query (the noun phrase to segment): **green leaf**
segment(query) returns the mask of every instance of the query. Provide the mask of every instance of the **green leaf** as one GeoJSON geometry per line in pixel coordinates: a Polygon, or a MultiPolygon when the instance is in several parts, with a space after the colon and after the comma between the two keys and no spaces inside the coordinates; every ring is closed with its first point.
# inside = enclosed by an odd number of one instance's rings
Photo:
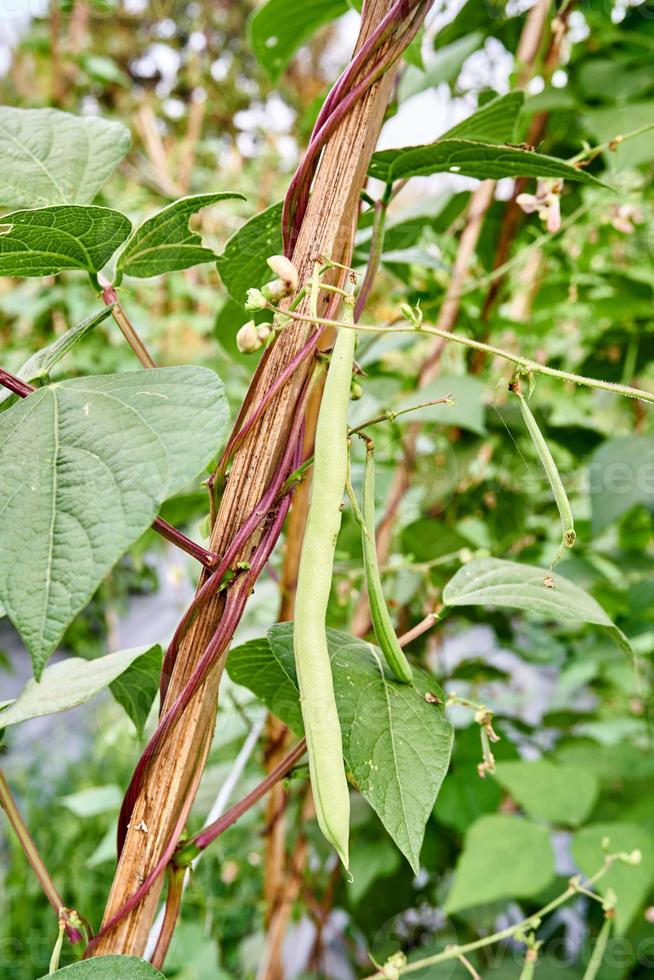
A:
{"type": "Polygon", "coordinates": [[[0,130],[3,136],[0,146],[0,205],[7,207],[45,207],[51,205],[90,203],[130,147],[130,132],[123,124],[91,116],[80,117],[53,109],[19,109],[3,106],[0,110],[0,130]]]}
{"type": "Polygon", "coordinates": [[[402,102],[425,90],[439,85],[445,82],[454,83],[460,72],[462,65],[469,56],[480,47],[483,42],[483,36],[480,31],[456,41],[452,44],[440,50],[435,62],[425,71],[421,65],[414,66],[416,62],[411,62],[411,66],[405,71],[400,80],[398,92],[398,100],[402,102]]]}
{"type": "Polygon", "coordinates": [[[277,80],[288,64],[299,47],[303,45],[320,27],[347,12],[351,8],[347,0],[305,0],[299,4],[293,0],[268,0],[255,11],[250,21],[250,35],[253,48],[257,59],[273,81],[277,80]]]}
{"type": "Polygon", "coordinates": [[[654,471],[654,437],[634,435],[605,441],[594,453],[589,466],[593,530],[599,532],[636,505],[641,504],[654,513],[654,481],[651,476],[654,471]]]}
{"type": "Polygon", "coordinates": [[[131,663],[128,669],[109,686],[115,699],[124,709],[135,726],[138,735],[141,736],[151,708],[158,691],[163,653],[159,646],[154,646],[131,663]]]}
{"type": "Polygon", "coordinates": [[[482,435],[486,434],[485,417],[486,410],[485,399],[487,387],[480,379],[470,376],[442,376],[436,381],[404,398],[397,407],[399,411],[449,394],[454,398],[454,404],[450,405],[445,404],[428,406],[412,413],[404,419],[414,419],[425,422],[436,422],[443,425],[457,426],[482,435]]]}
{"type": "Polygon", "coordinates": [[[190,230],[189,219],[203,208],[223,200],[235,199],[246,200],[242,194],[235,192],[218,192],[218,193],[194,195],[177,200],[148,219],[135,231],[118,258],[117,269],[117,282],[124,274],[139,278],[146,278],[184,269],[214,260],[216,256],[212,250],[203,246],[200,235],[190,230]]]}
{"type": "Polygon", "coordinates": [[[625,653],[633,658],[634,653],[629,641],[592,596],[559,574],[540,568],[492,558],[483,558],[474,560],[463,566],[447,584],[443,592],[443,601],[446,606],[480,605],[519,608],[556,621],[573,621],[598,625],[606,629],[625,653]]]}
{"type": "Polygon", "coordinates": [[[118,813],[124,794],[118,785],[108,784],[109,785],[87,787],[71,794],[60,797],[58,802],[75,815],[82,818],[96,816],[106,813],[118,813]]]}
{"type": "MultiPolygon", "coordinates": [[[[32,355],[15,373],[21,380],[32,384],[44,381],[48,378],[51,370],[85,335],[111,315],[111,307],[106,307],[68,330],[52,344],[32,355]]],[[[6,389],[0,389],[0,404],[4,401],[15,397],[11,391],[6,389]]]]}
{"type": "Polygon", "coordinates": [[[150,526],[161,503],[200,471],[214,455],[227,429],[228,411],[222,384],[213,372],[204,368],[180,367],[68,380],[38,390],[0,415],[0,539],[4,542],[0,558],[0,598],[31,654],[36,678],[71,622],[124,551],[150,526]],[[25,458],[25,447],[30,446],[30,459],[25,458]]]}
{"type": "Polygon", "coordinates": [[[91,660],[76,658],[66,658],[46,668],[39,683],[30,678],[16,700],[0,712],[0,727],[4,728],[32,718],[59,713],[86,702],[117,680],[129,670],[132,664],[152,652],[158,653],[161,660],[161,650],[159,646],[149,647],[145,646],[124,650],[91,660]]]}
{"type": "MultiPolygon", "coordinates": [[[[607,143],[618,135],[629,133],[654,122],[654,100],[640,102],[633,102],[608,108],[596,108],[588,110],[584,115],[587,127],[599,143],[607,143]]],[[[608,168],[615,170],[622,170],[650,163],[654,156],[654,128],[641,135],[625,141],[614,149],[604,151],[608,168]]],[[[651,78],[651,69],[647,69],[651,78]]]]}
{"type": "Polygon", "coordinates": [[[445,911],[450,914],[483,904],[511,898],[516,899],[533,897],[546,888],[554,878],[554,856],[548,830],[521,817],[500,814],[482,816],[472,825],[466,835],[463,851],[456,865],[454,881],[446,900],[445,911]]]}
{"type": "Polygon", "coordinates": [[[547,760],[538,760],[530,762],[517,761],[499,763],[496,768],[495,777],[529,816],[537,820],[545,820],[556,825],[577,826],[584,822],[594,807],[599,791],[599,782],[594,774],[578,766],[556,764],[547,760]]]}
{"type": "Polygon", "coordinates": [[[499,144],[511,141],[514,136],[518,120],[524,104],[524,93],[520,91],[511,91],[488,102],[479,109],[446,132],[437,142],[443,139],[459,139],[479,141],[484,143],[499,144]]]}
{"type": "Polygon", "coordinates": [[[267,258],[282,251],[281,217],[283,204],[278,203],[251,218],[227,243],[224,252],[216,259],[217,268],[225,286],[233,298],[242,305],[246,301],[247,290],[251,287],[258,288],[273,277],[266,262],[267,258]]]}
{"type": "Polygon", "coordinates": [[[415,176],[426,176],[441,172],[456,173],[480,179],[499,179],[507,177],[554,177],[604,187],[602,183],[583,170],[574,167],[556,158],[517,148],[464,139],[443,138],[431,144],[397,149],[383,150],[373,155],[369,171],[370,175],[387,183],[415,176]]]}
{"type": "Polygon", "coordinates": [[[63,205],[32,210],[18,211],[3,216],[0,220],[0,276],[23,277],[36,277],[56,274],[67,269],[83,270],[93,274],[100,271],[118,247],[130,235],[131,223],[122,213],[106,208],[91,206],[63,205]]]}
{"type": "Polygon", "coordinates": [[[603,842],[609,838],[609,853],[624,851],[628,853],[639,849],[641,853],[641,863],[635,866],[616,862],[594,887],[600,894],[606,895],[611,889],[616,897],[615,923],[617,932],[626,933],[635,916],[644,905],[654,881],[654,841],[651,834],[641,826],[624,822],[592,824],[575,834],[572,846],[573,857],[582,872],[587,876],[593,875],[602,865],[607,852],[603,848],[603,842]]]}
{"type": "MultiPolygon", "coordinates": [[[[425,700],[427,691],[442,699],[442,693],[434,681],[420,670],[414,670],[414,686],[398,683],[387,669],[377,648],[340,631],[328,630],[327,634],[346,763],[358,788],[377,813],[386,829],[415,871],[419,870],[419,859],[425,828],[448,767],[452,743],[452,730],[440,706],[425,700]]],[[[268,649],[261,639],[240,647],[230,655],[227,669],[232,680],[249,688],[275,713],[299,734],[303,732],[292,645],[292,624],[281,624],[270,629],[268,649]]]]}
{"type": "Polygon", "coordinates": [[[81,961],[68,966],[47,975],[42,976],[39,980],[47,980],[51,977],[59,976],[66,980],[157,980],[165,980],[164,975],[145,961],[137,957],[130,956],[108,955],[81,961]]]}

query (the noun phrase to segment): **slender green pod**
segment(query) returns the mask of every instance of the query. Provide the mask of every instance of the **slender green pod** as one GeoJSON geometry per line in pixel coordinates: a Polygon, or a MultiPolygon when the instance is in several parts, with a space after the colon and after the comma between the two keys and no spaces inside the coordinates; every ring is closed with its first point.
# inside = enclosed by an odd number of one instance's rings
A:
{"type": "Polygon", "coordinates": [[[516,382],[509,386],[518,398],[524,422],[529,432],[551,486],[559,512],[563,533],[562,545],[570,549],[575,544],[576,534],[574,527],[574,520],[570,504],[559,473],[551,453],[525,398],[516,382]]]}
{"type": "Polygon", "coordinates": [[[375,483],[374,450],[373,444],[368,440],[364,476],[362,541],[366,586],[368,594],[370,614],[375,636],[389,666],[398,679],[405,683],[412,683],[413,677],[411,666],[399,644],[384,597],[378,563],[376,547],[375,526],[375,483]]]}
{"type": "MultiPolygon", "coordinates": [[[[331,356],[316,429],[313,474],[309,509],[299,565],[295,607],[294,650],[313,792],[318,823],[327,840],[334,846],[345,866],[349,863],[348,850],[350,802],[343,758],[342,740],[326,636],[326,615],[333,573],[334,552],[340,526],[348,463],[347,418],[354,353],[355,330],[343,330],[338,333],[331,356]]],[[[353,297],[344,300],[344,316],[353,321],[353,297]]]]}

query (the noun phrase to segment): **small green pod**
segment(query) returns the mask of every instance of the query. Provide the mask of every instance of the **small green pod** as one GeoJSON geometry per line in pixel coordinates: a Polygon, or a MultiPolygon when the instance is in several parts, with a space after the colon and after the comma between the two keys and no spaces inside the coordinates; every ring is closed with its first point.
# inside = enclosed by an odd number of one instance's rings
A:
{"type": "Polygon", "coordinates": [[[364,477],[362,542],[365,574],[371,620],[375,636],[389,666],[398,679],[405,683],[412,683],[413,679],[412,669],[398,641],[383,594],[376,549],[375,522],[375,492],[374,451],[371,444],[367,444],[367,451],[364,477]]]}
{"type": "MultiPolygon", "coordinates": [[[[309,509],[299,565],[295,607],[294,648],[302,714],[307,742],[310,774],[318,823],[326,839],[334,846],[347,869],[349,861],[348,850],[350,802],[343,758],[342,738],[336,703],[326,632],[326,615],[332,580],[335,547],[340,526],[348,463],[347,420],[356,331],[344,328],[337,334],[326,379],[316,430],[312,484],[309,509]]],[[[351,305],[347,300],[345,316],[352,317],[351,305]]]]}
{"type": "Polygon", "coordinates": [[[524,422],[529,432],[551,486],[559,512],[563,533],[563,545],[569,549],[574,545],[576,538],[573,515],[569,501],[559,473],[551,453],[525,398],[516,386],[511,388],[518,398],[524,422]]]}

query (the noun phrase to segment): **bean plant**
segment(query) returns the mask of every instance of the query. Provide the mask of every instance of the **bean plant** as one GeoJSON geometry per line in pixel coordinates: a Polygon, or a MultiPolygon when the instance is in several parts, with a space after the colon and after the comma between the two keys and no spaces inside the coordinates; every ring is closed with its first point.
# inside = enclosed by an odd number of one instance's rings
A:
{"type": "Polygon", "coordinates": [[[0,853],[1,975],[13,978],[297,977],[468,977],[618,980],[651,972],[654,917],[652,702],[654,519],[654,346],[651,342],[654,144],[652,3],[434,3],[430,0],[144,4],[54,0],[20,25],[0,85],[0,603],[2,660],[0,805],[7,819],[0,853]],[[138,608],[154,609],[136,642],[132,633],[138,608]],[[274,128],[280,105],[294,121],[285,135],[274,128]],[[167,77],[161,48],[178,67],[167,77]]]}

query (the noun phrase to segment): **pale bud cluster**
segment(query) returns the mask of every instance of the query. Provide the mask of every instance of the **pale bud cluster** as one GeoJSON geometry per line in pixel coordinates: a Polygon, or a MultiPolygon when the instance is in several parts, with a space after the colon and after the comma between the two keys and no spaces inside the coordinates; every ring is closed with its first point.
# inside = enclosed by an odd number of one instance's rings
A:
{"type": "Polygon", "coordinates": [[[563,187],[563,179],[538,179],[536,194],[529,194],[525,193],[517,195],[516,202],[525,213],[530,214],[536,212],[540,219],[544,222],[549,233],[556,233],[561,227],[560,197],[563,187]]]}
{"type": "Polygon", "coordinates": [[[270,324],[264,323],[257,325],[254,320],[250,320],[241,327],[237,333],[236,338],[237,347],[240,352],[247,354],[255,352],[263,346],[271,335],[272,330],[270,324]]]}

